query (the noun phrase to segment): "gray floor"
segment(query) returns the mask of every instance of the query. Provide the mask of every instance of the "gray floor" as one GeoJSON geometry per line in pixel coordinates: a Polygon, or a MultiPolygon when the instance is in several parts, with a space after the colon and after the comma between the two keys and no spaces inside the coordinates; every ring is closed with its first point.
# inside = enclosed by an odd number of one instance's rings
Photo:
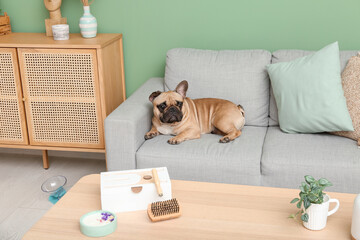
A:
{"type": "Polygon", "coordinates": [[[102,159],[98,160],[94,159],[84,159],[53,156],[49,157],[50,161],[50,167],[47,171],[42,168],[42,160],[40,156],[36,155],[30,155],[6,153],[0,152],[0,240],[10,240],[21,239],[28,229],[41,218],[52,205],[47,199],[48,195],[42,192],[40,188],[42,183],[50,177],[57,175],[63,175],[67,177],[68,181],[64,189],[68,190],[72,186],[83,176],[94,173],[99,173],[105,170],[105,161],[102,159]]]}

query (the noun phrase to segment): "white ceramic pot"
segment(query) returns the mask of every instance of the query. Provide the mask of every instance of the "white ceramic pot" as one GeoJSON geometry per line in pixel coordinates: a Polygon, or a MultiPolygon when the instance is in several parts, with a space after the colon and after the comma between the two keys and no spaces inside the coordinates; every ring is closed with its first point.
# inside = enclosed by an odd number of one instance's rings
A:
{"type": "Polygon", "coordinates": [[[324,202],[321,204],[311,204],[311,205],[305,212],[309,215],[308,222],[303,222],[303,225],[307,228],[311,230],[322,230],[326,225],[327,221],[327,217],[335,213],[338,209],[340,204],[338,200],[336,199],[331,199],[330,196],[326,195],[324,197],[324,202]],[[329,206],[330,202],[335,202],[336,204],[335,208],[333,210],[329,211],[329,206]]]}
{"type": "Polygon", "coordinates": [[[353,238],[353,239],[360,240],[360,193],[355,199],[353,208],[352,223],[351,230],[351,234],[353,238]]]}
{"type": "Polygon", "coordinates": [[[54,40],[68,40],[69,38],[69,25],[65,24],[59,24],[57,25],[53,25],[52,28],[53,36],[54,40]]]}

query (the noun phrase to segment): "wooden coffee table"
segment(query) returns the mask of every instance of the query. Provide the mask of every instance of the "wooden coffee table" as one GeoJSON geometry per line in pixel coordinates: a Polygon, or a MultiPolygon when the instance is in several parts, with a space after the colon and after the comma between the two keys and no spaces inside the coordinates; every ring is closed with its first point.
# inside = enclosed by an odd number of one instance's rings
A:
{"type": "MultiPolygon", "coordinates": [[[[299,190],[263,187],[172,180],[173,197],[178,199],[182,207],[182,216],[177,219],[154,223],[150,222],[145,211],[141,211],[117,214],[118,218],[118,228],[114,233],[105,237],[107,239],[248,239],[334,239],[338,240],[351,238],[350,232],[353,201],[355,194],[329,193],[330,197],[340,199],[340,209],[335,214],[328,218],[328,223],[325,229],[321,231],[310,231],[304,228],[301,223],[288,218],[290,214],[296,212],[295,204],[288,204],[298,194],[299,190]]],[[[24,240],[79,239],[92,239],[81,234],[79,227],[79,219],[83,214],[101,208],[100,197],[100,174],[84,176],[79,182],[75,184],[67,194],[42,217],[24,236],[24,240]]]]}

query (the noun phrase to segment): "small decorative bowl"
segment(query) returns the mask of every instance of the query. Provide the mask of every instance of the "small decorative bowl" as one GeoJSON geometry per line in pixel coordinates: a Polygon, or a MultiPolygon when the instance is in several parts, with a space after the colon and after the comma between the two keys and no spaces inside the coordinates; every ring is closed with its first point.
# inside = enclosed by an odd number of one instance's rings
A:
{"type": "Polygon", "coordinates": [[[90,237],[102,237],[108,235],[112,233],[116,230],[117,226],[117,218],[115,214],[111,212],[107,211],[100,210],[96,211],[95,211],[84,214],[80,219],[80,229],[83,234],[90,237]]]}

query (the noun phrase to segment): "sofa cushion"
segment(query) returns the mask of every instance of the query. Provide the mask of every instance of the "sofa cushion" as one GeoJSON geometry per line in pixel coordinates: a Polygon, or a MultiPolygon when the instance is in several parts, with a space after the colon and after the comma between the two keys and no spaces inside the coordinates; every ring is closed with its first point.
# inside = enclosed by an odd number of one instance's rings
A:
{"type": "Polygon", "coordinates": [[[266,136],[263,149],[263,153],[261,161],[262,183],[264,186],[297,188],[304,179],[304,175],[311,175],[316,178],[325,177],[335,185],[327,190],[331,191],[337,191],[357,193],[360,191],[360,151],[355,142],[349,139],[324,133],[318,134],[287,134],[282,132],[279,127],[269,127],[266,136]]]}
{"type": "Polygon", "coordinates": [[[226,183],[260,185],[260,161],[263,143],[267,128],[263,127],[257,127],[245,126],[242,135],[235,140],[229,143],[218,143],[220,135],[208,134],[202,135],[200,139],[186,141],[178,145],[171,145],[166,142],[171,136],[165,135],[161,135],[147,141],[141,146],[136,155],[137,168],[149,168],[167,166],[171,179],[191,180],[226,183]]]}
{"type": "MultiPolygon", "coordinates": [[[[272,63],[287,62],[314,53],[314,51],[294,50],[279,50],[272,53],[272,63]]],[[[272,88],[271,90],[270,88],[270,114],[269,125],[271,126],[275,126],[279,125],[278,118],[278,110],[276,104],[272,88]]],[[[350,57],[357,55],[358,51],[340,51],[340,58],[341,72],[343,71],[350,57]]]]}
{"type": "Polygon", "coordinates": [[[360,144],[360,54],[350,58],[347,65],[342,74],[342,85],[344,90],[344,94],[347,102],[347,105],[353,124],[355,131],[348,131],[334,132],[333,134],[341,136],[348,137],[357,141],[359,140],[359,146],[360,144]]]}
{"type": "Polygon", "coordinates": [[[347,108],[346,101],[342,87],[340,70],[339,49],[338,42],[335,42],[312,54],[287,62],[269,64],[267,68],[270,78],[278,110],[278,117],[281,130],[288,133],[311,133],[341,131],[352,131],[354,130],[349,112],[347,108]]]}
{"type": "Polygon", "coordinates": [[[264,50],[226,50],[220,51],[188,49],[173,49],[168,51],[167,55],[165,77],[165,90],[174,90],[179,81],[186,80],[190,83],[187,96],[191,98],[220,98],[230,100],[236,104],[240,104],[245,108],[246,125],[259,126],[268,126],[269,102],[269,81],[265,66],[271,62],[271,53],[264,50]]]}

